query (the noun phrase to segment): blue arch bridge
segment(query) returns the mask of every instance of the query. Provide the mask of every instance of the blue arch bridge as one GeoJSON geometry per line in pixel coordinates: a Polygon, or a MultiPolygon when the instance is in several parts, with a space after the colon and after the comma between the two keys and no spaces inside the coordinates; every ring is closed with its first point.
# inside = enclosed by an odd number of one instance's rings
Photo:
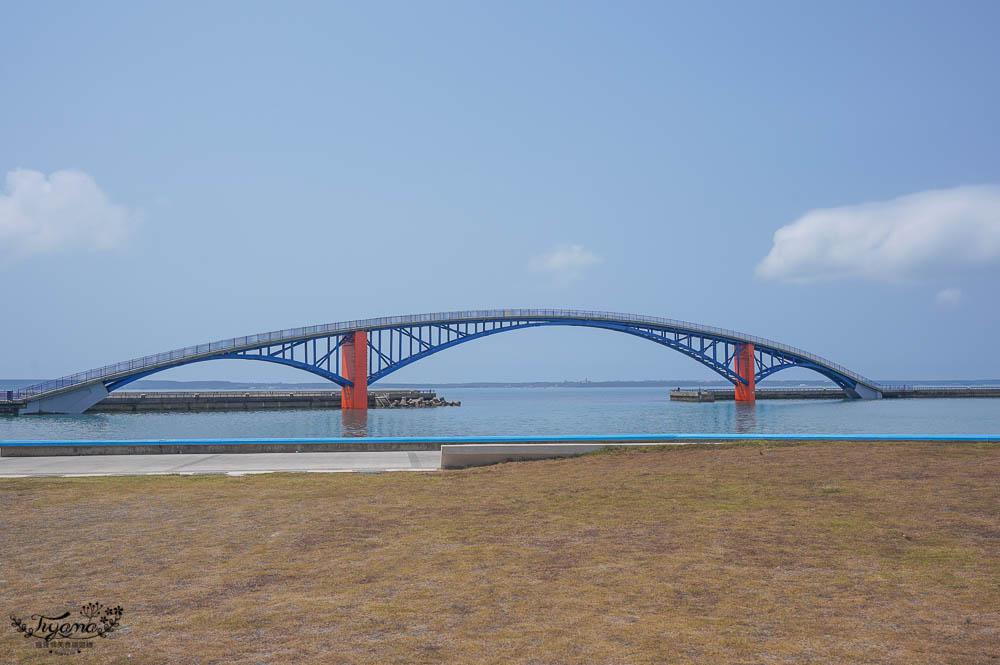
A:
{"type": "Polygon", "coordinates": [[[503,309],[446,312],[367,319],[282,330],[202,344],[142,357],[32,385],[14,392],[14,398],[24,403],[20,413],[81,413],[107,396],[109,392],[157,372],[197,362],[222,359],[239,359],[276,363],[308,371],[343,387],[343,408],[367,408],[367,386],[416,361],[460,344],[507,331],[544,326],[575,326],[603,329],[635,336],[680,352],[714,371],[735,385],[737,401],[753,401],[756,383],[783,369],[798,367],[811,369],[842,387],[851,399],[879,399],[882,395],[879,385],[851,370],[802,349],[736,331],[651,316],[579,310],[503,309]]]}

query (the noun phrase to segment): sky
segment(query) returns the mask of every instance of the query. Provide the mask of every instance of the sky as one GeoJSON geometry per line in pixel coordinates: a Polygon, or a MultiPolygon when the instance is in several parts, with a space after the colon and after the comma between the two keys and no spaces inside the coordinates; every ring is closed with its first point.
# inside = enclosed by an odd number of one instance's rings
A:
{"type": "MultiPolygon", "coordinates": [[[[496,307],[578,308],[649,314],[735,329],[808,349],[876,380],[1000,378],[996,333],[1000,319],[1000,76],[1000,4],[993,2],[765,2],[746,2],[6,3],[0,28],[0,378],[47,379],[142,355],[243,334],[374,316],[496,307]]],[[[709,369],[657,345],[604,330],[550,328],[504,333],[441,353],[394,373],[395,382],[581,380],[713,378],[709,369]]],[[[312,381],[314,376],[264,363],[221,361],[162,372],[155,378],[312,381]]]]}

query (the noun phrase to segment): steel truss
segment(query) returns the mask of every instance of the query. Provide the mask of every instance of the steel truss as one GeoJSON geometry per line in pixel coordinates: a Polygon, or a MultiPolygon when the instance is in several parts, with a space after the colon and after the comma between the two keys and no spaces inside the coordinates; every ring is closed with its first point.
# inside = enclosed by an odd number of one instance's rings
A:
{"type": "MultiPolygon", "coordinates": [[[[399,369],[428,356],[459,344],[505,331],[544,326],[566,325],[614,330],[652,341],[677,351],[705,365],[732,383],[749,383],[736,372],[734,360],[740,342],[717,335],[695,333],[660,326],[563,318],[548,319],[533,318],[507,319],[397,326],[376,329],[368,331],[369,360],[368,383],[372,383],[399,369]]],[[[793,367],[803,367],[819,372],[845,388],[855,386],[853,380],[793,354],[756,345],[754,354],[756,363],[755,381],[758,382],[777,371],[793,367]]]]}
{"type": "MultiPolygon", "coordinates": [[[[341,355],[339,351],[349,335],[339,334],[329,336],[276,344],[269,344],[258,347],[223,353],[178,363],[170,367],[176,367],[197,362],[220,359],[240,359],[270,362],[308,371],[341,386],[350,386],[354,383],[340,375],[341,355]]],[[[153,369],[121,378],[105,384],[109,392],[161,370],[153,369]]]]}

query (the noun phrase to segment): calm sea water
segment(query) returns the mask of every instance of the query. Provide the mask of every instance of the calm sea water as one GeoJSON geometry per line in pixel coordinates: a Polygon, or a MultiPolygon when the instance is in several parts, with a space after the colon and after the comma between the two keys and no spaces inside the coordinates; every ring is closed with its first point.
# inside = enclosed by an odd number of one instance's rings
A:
{"type": "Polygon", "coordinates": [[[1000,399],[922,399],[869,401],[817,400],[759,401],[754,406],[729,402],[703,403],[670,402],[668,388],[470,388],[440,390],[439,394],[450,400],[461,400],[463,406],[420,409],[373,409],[362,415],[354,412],[307,410],[208,413],[93,414],[89,415],[0,417],[0,440],[23,439],[85,439],[294,437],[439,435],[444,436],[546,434],[768,433],[811,434],[1000,434],[1000,399]]]}

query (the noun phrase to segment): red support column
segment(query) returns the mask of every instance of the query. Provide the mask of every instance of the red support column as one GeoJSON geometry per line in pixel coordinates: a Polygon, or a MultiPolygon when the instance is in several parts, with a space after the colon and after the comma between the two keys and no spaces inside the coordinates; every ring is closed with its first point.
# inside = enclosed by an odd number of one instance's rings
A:
{"type": "Polygon", "coordinates": [[[367,335],[365,331],[360,331],[348,334],[347,340],[342,344],[342,373],[343,377],[353,382],[353,386],[342,386],[342,409],[367,409],[368,405],[367,389],[368,355],[367,335]]]}
{"type": "Polygon", "coordinates": [[[747,381],[747,383],[737,382],[735,386],[735,400],[738,402],[755,402],[755,372],[754,345],[751,343],[737,343],[735,358],[736,367],[735,368],[736,374],[747,381]]]}

